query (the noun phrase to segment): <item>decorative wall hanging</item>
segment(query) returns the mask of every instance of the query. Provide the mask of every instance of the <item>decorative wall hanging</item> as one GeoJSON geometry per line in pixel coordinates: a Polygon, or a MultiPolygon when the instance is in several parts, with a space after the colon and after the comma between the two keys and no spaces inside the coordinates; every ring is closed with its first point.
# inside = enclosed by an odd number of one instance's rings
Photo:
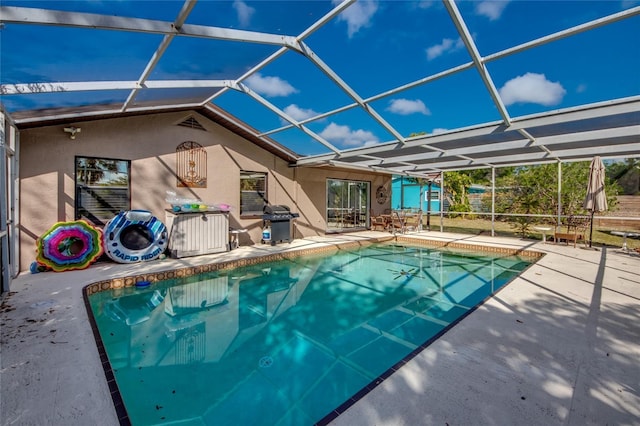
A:
{"type": "Polygon", "coordinates": [[[376,194],[375,195],[376,199],[379,204],[383,204],[387,202],[388,198],[388,193],[387,189],[383,186],[379,186],[376,190],[376,194]]]}
{"type": "Polygon", "coordinates": [[[192,141],[182,142],[176,150],[177,157],[176,162],[177,187],[188,187],[207,188],[207,151],[199,144],[192,141]]]}

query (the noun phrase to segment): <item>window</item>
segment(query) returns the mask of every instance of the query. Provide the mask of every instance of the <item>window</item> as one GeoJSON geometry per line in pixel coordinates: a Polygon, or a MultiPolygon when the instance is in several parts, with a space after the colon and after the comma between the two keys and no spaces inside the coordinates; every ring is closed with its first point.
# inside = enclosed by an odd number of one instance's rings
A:
{"type": "Polygon", "coordinates": [[[440,198],[440,191],[430,191],[426,190],[425,192],[424,190],[424,201],[429,201],[429,196],[431,199],[431,201],[438,201],[440,198]]]}
{"type": "Polygon", "coordinates": [[[76,188],[75,209],[75,220],[84,219],[96,225],[104,225],[121,211],[130,210],[130,160],[123,160],[83,157],[75,157],[75,184],[76,188]]]}
{"type": "Polygon", "coordinates": [[[240,212],[241,216],[249,216],[262,215],[264,206],[266,202],[266,173],[256,172],[249,172],[241,171],[240,176],[240,212]]]}

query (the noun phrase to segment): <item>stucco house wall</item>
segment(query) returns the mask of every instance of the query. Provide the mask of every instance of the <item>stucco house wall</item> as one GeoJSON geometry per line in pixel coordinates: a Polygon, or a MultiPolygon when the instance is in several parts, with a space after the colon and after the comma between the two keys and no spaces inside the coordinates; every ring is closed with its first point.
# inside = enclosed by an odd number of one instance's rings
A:
{"type": "Polygon", "coordinates": [[[20,270],[27,270],[35,257],[36,239],[50,228],[55,222],[74,220],[75,178],[75,156],[99,157],[131,161],[131,209],[148,209],[161,220],[165,221],[166,191],[175,191],[179,197],[198,198],[209,203],[227,203],[234,207],[229,216],[231,227],[249,229],[248,234],[241,234],[240,244],[260,243],[262,222],[260,217],[240,218],[240,171],[267,172],[267,198],[271,204],[284,204],[290,206],[292,211],[300,213],[300,218],[294,221],[293,238],[324,234],[326,227],[325,214],[327,177],[371,181],[371,202],[372,214],[379,213],[390,205],[378,205],[373,194],[378,185],[386,185],[390,189],[389,177],[377,174],[358,173],[332,168],[292,168],[286,161],[193,111],[186,111],[88,121],[76,125],[82,129],[73,141],[63,130],[63,124],[22,130],[20,136],[20,270]],[[203,146],[207,153],[207,188],[177,188],[176,169],[176,148],[184,141],[193,141],[203,146]],[[195,118],[207,131],[177,125],[190,117],[195,118]]]}

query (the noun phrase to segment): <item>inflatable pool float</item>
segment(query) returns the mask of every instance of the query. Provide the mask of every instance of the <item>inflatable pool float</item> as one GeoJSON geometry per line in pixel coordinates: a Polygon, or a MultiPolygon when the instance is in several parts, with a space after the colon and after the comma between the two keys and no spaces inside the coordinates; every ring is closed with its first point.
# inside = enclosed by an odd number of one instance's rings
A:
{"type": "Polygon", "coordinates": [[[136,288],[146,288],[150,286],[151,284],[151,282],[149,281],[138,281],[140,282],[136,282],[135,285],[136,288]]]}
{"type": "Polygon", "coordinates": [[[84,269],[97,260],[103,253],[102,240],[102,231],[83,220],[78,221],[60,222],[55,224],[36,241],[37,247],[36,262],[57,272],[80,269],[84,269]]]}
{"type": "Polygon", "coordinates": [[[168,242],[167,227],[148,210],[131,210],[121,212],[106,224],[103,235],[103,244],[105,253],[113,260],[120,263],[131,263],[154,260],[160,256],[165,250],[168,242]]]}

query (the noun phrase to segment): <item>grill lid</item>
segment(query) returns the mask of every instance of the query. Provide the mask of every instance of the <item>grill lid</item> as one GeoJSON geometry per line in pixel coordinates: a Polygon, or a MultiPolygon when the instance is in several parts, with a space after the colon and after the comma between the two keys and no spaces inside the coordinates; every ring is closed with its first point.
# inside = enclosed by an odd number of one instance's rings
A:
{"type": "Polygon", "coordinates": [[[264,214],[271,215],[279,215],[290,214],[290,209],[288,206],[284,205],[265,205],[263,211],[264,214]]]}

